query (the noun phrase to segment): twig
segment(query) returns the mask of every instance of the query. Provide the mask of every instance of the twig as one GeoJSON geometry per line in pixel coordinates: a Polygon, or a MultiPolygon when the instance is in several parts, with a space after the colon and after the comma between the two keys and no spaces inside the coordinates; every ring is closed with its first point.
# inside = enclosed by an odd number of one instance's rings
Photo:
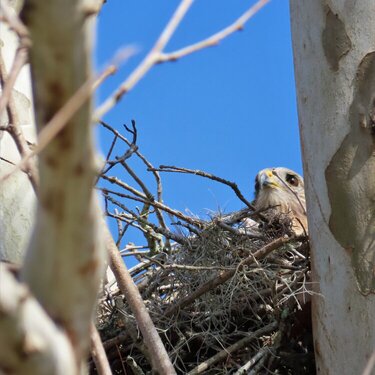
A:
{"type": "Polygon", "coordinates": [[[8,1],[5,0],[0,2],[0,8],[2,12],[2,15],[8,24],[10,28],[14,30],[20,38],[27,38],[29,37],[29,33],[26,26],[25,26],[19,18],[11,9],[8,1]]]}
{"type": "MultiPolygon", "coordinates": [[[[16,145],[18,151],[23,159],[27,159],[25,163],[23,164],[22,169],[28,176],[35,193],[38,191],[39,177],[37,169],[34,161],[29,160],[32,151],[30,150],[21,128],[14,98],[12,92],[13,86],[8,85],[8,89],[7,97],[4,98],[4,103],[7,109],[9,121],[6,131],[10,134],[16,145]]],[[[2,54],[0,49],[0,82],[2,87],[5,87],[5,83],[7,80],[7,75],[5,65],[2,54]]],[[[10,170],[12,171],[17,169],[17,165],[10,170]]],[[[5,179],[5,175],[0,179],[5,179]]]]}
{"type": "Polygon", "coordinates": [[[8,24],[10,28],[16,32],[19,38],[19,45],[14,58],[13,63],[8,76],[7,81],[4,85],[2,83],[2,95],[0,98],[0,115],[1,115],[7,104],[16,80],[18,76],[20,71],[27,61],[27,50],[30,45],[29,33],[26,26],[22,22],[19,18],[10,7],[7,1],[2,1],[0,4],[0,8],[2,12],[3,16],[5,20],[8,24]]]}
{"type": "Polygon", "coordinates": [[[102,176],[103,178],[110,182],[122,187],[138,196],[133,196],[125,194],[104,188],[98,188],[105,194],[111,194],[116,195],[123,198],[127,198],[133,200],[144,203],[149,203],[150,205],[169,213],[174,216],[191,224],[199,228],[203,227],[201,221],[192,218],[181,213],[180,211],[172,209],[164,204],[157,201],[149,201],[143,194],[139,192],[135,189],[123,182],[114,177],[102,176]]]}
{"type": "Polygon", "coordinates": [[[177,303],[166,310],[165,313],[166,316],[171,316],[179,310],[185,307],[210,290],[211,290],[224,283],[235,275],[236,272],[240,267],[247,266],[253,263],[255,259],[259,259],[264,257],[274,250],[278,248],[282,245],[286,243],[291,240],[288,238],[279,238],[264,246],[253,254],[242,261],[235,270],[231,270],[225,271],[220,274],[202,285],[199,288],[189,295],[185,297],[180,299],[177,303]]]}
{"type": "Polygon", "coordinates": [[[210,47],[216,46],[224,39],[233,33],[239,31],[243,30],[245,23],[251,18],[262,8],[271,0],[261,0],[256,3],[242,15],[234,22],[229,26],[209,37],[201,41],[186,47],[173,52],[167,53],[162,53],[159,58],[158,62],[174,61],[185,56],[199,51],[205,48],[210,47]]]}
{"type": "Polygon", "coordinates": [[[239,189],[236,183],[230,181],[214,175],[203,171],[177,167],[175,166],[168,166],[162,165],[155,171],[168,172],[183,173],[196,175],[210,179],[219,182],[228,186],[232,189],[237,196],[246,206],[255,211],[255,207],[245,198],[239,189]]]}
{"type": "Polygon", "coordinates": [[[103,343],[103,347],[107,349],[109,349],[114,346],[122,343],[129,338],[129,334],[127,333],[122,333],[115,337],[104,342],[103,343]]]}
{"type": "Polygon", "coordinates": [[[232,353],[240,349],[246,345],[252,340],[270,332],[276,329],[278,324],[277,322],[273,322],[261,328],[245,337],[229,347],[222,350],[207,360],[201,363],[187,374],[190,375],[194,375],[202,373],[214,364],[225,359],[232,353]]]}
{"type": "Polygon", "coordinates": [[[12,66],[8,75],[6,82],[2,83],[3,91],[2,89],[2,94],[0,98],[0,116],[6,107],[9,101],[10,95],[11,97],[12,90],[19,74],[22,68],[27,62],[27,51],[26,47],[19,47],[16,52],[13,62],[12,66]]]}
{"type": "Polygon", "coordinates": [[[165,28],[160,36],[151,50],[140,64],[120,86],[94,113],[94,120],[98,120],[113,107],[123,96],[125,94],[133,88],[137,83],[150,69],[157,62],[159,55],[172,36],[181,21],[192,4],[194,0],[182,0],[179,6],[165,28]]]}
{"type": "Polygon", "coordinates": [[[240,236],[244,236],[248,238],[253,238],[264,239],[264,236],[261,234],[254,234],[243,232],[229,225],[217,218],[218,219],[214,219],[215,224],[225,230],[230,232],[235,235],[240,236]]]}
{"type": "Polygon", "coordinates": [[[374,351],[369,359],[363,372],[362,375],[371,375],[373,368],[374,370],[375,364],[375,349],[374,351]]]}
{"type": "MultiPolygon", "coordinates": [[[[161,182],[160,175],[157,171],[153,170],[154,168],[152,164],[147,160],[145,156],[140,153],[138,149],[137,150],[136,148],[135,153],[146,166],[152,173],[154,176],[157,186],[157,200],[162,203],[162,187],[161,182]]],[[[105,128],[113,133],[115,137],[120,139],[126,143],[130,148],[133,142],[131,142],[122,135],[116,130],[108,124],[102,121],[98,122],[105,128]]]]}
{"type": "MultiPolygon", "coordinates": [[[[0,182],[8,178],[16,171],[23,168],[30,158],[41,152],[56,136],[67,124],[68,122],[74,115],[91,96],[92,92],[110,75],[114,73],[116,69],[114,66],[110,66],[96,79],[90,79],[83,84],[72,96],[57,112],[47,124],[42,129],[39,134],[37,146],[29,153],[24,157],[21,160],[11,171],[0,179],[0,182]]],[[[132,52],[133,51],[129,51],[129,57],[132,52]]]]}
{"type": "Polygon", "coordinates": [[[154,258],[151,258],[147,256],[142,256],[146,259],[153,263],[157,264],[160,268],[168,270],[172,269],[178,269],[194,271],[215,270],[225,271],[230,270],[236,270],[236,268],[223,267],[219,266],[197,266],[178,264],[172,263],[174,264],[165,264],[161,262],[154,258]]]}
{"type": "Polygon", "coordinates": [[[204,40],[174,52],[164,54],[163,50],[169,41],[181,21],[192,4],[194,0],[182,0],[179,6],[172,17],[157,41],[151,50],[140,64],[120,86],[116,91],[112,93],[94,113],[94,120],[97,121],[116,105],[126,93],[130,91],[146,74],[155,64],[162,63],[168,61],[174,61],[179,58],[211,46],[218,44],[220,41],[236,31],[241,30],[246,22],[266,4],[270,0],[261,0],[254,5],[231,25],[210,37],[204,40]]]}
{"type": "Polygon", "coordinates": [[[263,358],[268,351],[268,348],[263,348],[259,350],[256,355],[255,355],[247,362],[237,371],[236,371],[234,375],[242,375],[247,374],[247,371],[253,366],[261,359],[263,358]]]}
{"type": "Polygon", "coordinates": [[[124,263],[119,252],[107,227],[103,221],[106,237],[106,242],[110,260],[110,266],[115,276],[121,291],[125,296],[133,312],[144,339],[144,341],[148,348],[152,359],[152,367],[161,374],[171,375],[176,374],[161,340],[149,315],[137,288],[124,263]]]}
{"type": "Polygon", "coordinates": [[[108,360],[107,356],[105,351],[99,334],[94,324],[92,322],[91,327],[91,334],[90,332],[91,340],[91,351],[92,357],[99,375],[112,375],[112,373],[108,360]]]}
{"type": "MultiPolygon", "coordinates": [[[[125,161],[122,161],[121,164],[134,180],[141,188],[143,191],[145,195],[150,202],[155,202],[155,199],[147,187],[144,183],[133,170],[125,161]]],[[[157,217],[161,227],[166,230],[168,230],[168,229],[161,211],[159,208],[155,208],[155,213],[157,217]]]]}

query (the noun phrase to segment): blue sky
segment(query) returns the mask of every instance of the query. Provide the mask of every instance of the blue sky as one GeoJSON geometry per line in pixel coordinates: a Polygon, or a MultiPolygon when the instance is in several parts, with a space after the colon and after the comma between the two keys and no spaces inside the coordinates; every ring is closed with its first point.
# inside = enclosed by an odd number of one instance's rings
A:
{"type": "MultiPolygon", "coordinates": [[[[156,166],[163,164],[203,170],[236,182],[247,198],[252,200],[254,177],[259,170],[271,166],[286,166],[302,174],[293,70],[288,0],[273,0],[247,23],[244,30],[231,35],[218,46],[204,50],[175,62],[155,66],[139,83],[103,120],[122,131],[122,123],[130,124],[131,119],[136,119],[139,135],[138,144],[142,153],[156,166]]],[[[99,69],[111,60],[119,48],[129,45],[137,45],[140,51],[100,88],[97,102],[102,102],[127,76],[137,65],[152,46],[178,5],[178,1],[109,0],[104,5],[99,18],[96,61],[99,69]]],[[[175,174],[163,174],[164,201],[169,205],[182,211],[189,210],[204,217],[208,210],[223,210],[227,212],[239,209],[242,205],[229,188],[199,177],[175,174]]],[[[255,1],[196,0],[165,50],[169,52],[207,37],[231,23],[245,11],[255,1]]],[[[99,141],[103,151],[109,147],[109,138],[107,132],[99,131],[99,141]]],[[[152,182],[137,162],[134,167],[152,186],[152,182]]],[[[130,235],[125,240],[135,242],[130,235]]],[[[129,182],[128,177],[120,175],[129,182]]]]}

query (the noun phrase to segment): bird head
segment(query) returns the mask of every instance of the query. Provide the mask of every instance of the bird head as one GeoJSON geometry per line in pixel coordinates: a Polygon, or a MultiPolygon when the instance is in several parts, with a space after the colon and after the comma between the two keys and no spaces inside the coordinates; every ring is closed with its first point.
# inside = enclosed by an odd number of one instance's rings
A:
{"type": "Polygon", "coordinates": [[[257,210],[265,210],[272,207],[276,213],[288,214],[294,222],[296,226],[298,222],[302,222],[302,226],[306,229],[306,218],[305,199],[303,178],[297,173],[289,169],[281,167],[275,168],[268,168],[261,171],[257,174],[255,181],[255,199],[254,204],[257,210]]]}

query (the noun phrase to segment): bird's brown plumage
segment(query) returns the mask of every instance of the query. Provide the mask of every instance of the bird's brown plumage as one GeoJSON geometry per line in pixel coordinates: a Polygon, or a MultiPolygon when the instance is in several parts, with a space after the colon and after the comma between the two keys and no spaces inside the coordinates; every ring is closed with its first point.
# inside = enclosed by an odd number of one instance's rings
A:
{"type": "Polygon", "coordinates": [[[292,221],[292,230],[297,235],[307,233],[307,221],[303,178],[295,172],[289,169],[281,167],[275,168],[268,168],[261,171],[257,174],[255,181],[255,198],[254,205],[257,210],[264,210],[270,208],[277,214],[286,214],[292,221]]]}

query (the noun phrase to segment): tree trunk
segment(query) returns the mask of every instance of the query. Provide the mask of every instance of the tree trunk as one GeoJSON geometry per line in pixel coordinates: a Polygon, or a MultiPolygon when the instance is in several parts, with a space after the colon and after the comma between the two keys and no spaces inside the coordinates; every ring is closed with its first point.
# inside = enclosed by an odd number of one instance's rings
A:
{"type": "Polygon", "coordinates": [[[291,0],[291,19],[298,104],[309,226],[312,253],[313,285],[317,293],[313,299],[313,317],[314,339],[318,374],[361,374],[375,348],[375,163],[375,2],[371,0],[333,0],[329,1],[291,0]]]}
{"type": "MultiPolygon", "coordinates": [[[[27,176],[24,172],[18,171],[5,181],[1,181],[0,196],[0,260],[21,264],[30,236],[34,219],[35,194],[27,176]]],[[[13,87],[12,95],[18,116],[20,126],[28,142],[35,142],[35,131],[29,65],[25,65],[21,71],[13,87]]],[[[13,139],[8,132],[0,130],[0,178],[10,172],[13,167],[12,163],[17,163],[20,159],[20,154],[13,139]]],[[[0,37],[0,46],[1,59],[7,76],[11,69],[19,42],[17,35],[9,29],[8,25],[2,23],[0,37]]],[[[9,126],[9,117],[5,108],[0,115],[0,126],[9,126]]],[[[19,10],[21,0],[11,2],[12,10],[19,10]]]]}

